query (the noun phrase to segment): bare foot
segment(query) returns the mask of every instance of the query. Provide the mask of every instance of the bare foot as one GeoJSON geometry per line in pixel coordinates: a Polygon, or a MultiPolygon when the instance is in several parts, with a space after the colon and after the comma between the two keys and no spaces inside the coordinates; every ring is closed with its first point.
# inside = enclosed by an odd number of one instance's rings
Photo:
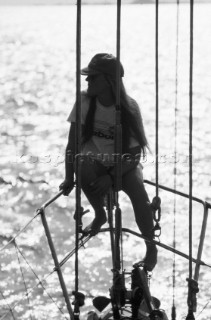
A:
{"type": "Polygon", "coordinates": [[[101,217],[103,218],[96,218],[82,231],[86,234],[89,234],[93,236],[97,234],[100,230],[102,225],[106,223],[107,221],[106,217],[101,217]]]}

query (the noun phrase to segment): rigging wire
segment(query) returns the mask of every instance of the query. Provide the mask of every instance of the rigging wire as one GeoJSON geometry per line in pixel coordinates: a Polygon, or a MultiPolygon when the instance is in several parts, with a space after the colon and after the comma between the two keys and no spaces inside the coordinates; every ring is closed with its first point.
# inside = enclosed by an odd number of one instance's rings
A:
{"type": "MultiPolygon", "coordinates": [[[[10,311],[6,313],[8,314],[11,313],[13,320],[15,320],[15,318],[12,307],[7,303],[7,300],[2,291],[0,289],[0,292],[3,298],[5,304],[9,310],[10,311]]],[[[2,318],[3,317],[0,318],[1,320],[2,318]]]]}
{"type": "Polygon", "coordinates": [[[198,318],[207,307],[211,301],[211,297],[207,302],[202,309],[197,315],[198,318]]]}
{"type": "MultiPolygon", "coordinates": [[[[73,254],[75,254],[76,250],[76,249],[75,247],[72,251],[67,254],[59,264],[61,268],[67,261],[68,261],[73,254]]],[[[79,248],[84,247],[85,243],[89,241],[90,240],[92,236],[90,235],[88,235],[85,239],[81,239],[79,245],[78,244],[78,249],[81,249],[79,248]]],[[[54,268],[54,271],[56,271],[56,268],[54,268]]]]}
{"type": "MultiPolygon", "coordinates": [[[[55,269],[41,281],[35,272],[21,252],[18,246],[17,247],[17,248],[24,259],[26,263],[27,263],[37,279],[39,280],[39,283],[35,286],[23,296],[25,296],[28,298],[31,292],[40,284],[47,293],[47,294],[49,297],[54,303],[60,311],[62,313],[64,312],[58,307],[56,303],[50,295],[46,290],[42,283],[45,279],[55,271],[57,271],[55,269]]],[[[2,248],[1,248],[0,252],[7,248],[13,242],[17,244],[15,241],[18,236],[23,232],[26,230],[26,229],[41,212],[41,209],[37,209],[37,214],[20,230],[19,231],[13,238],[11,237],[7,239],[10,239],[6,245],[2,248]]],[[[57,198],[61,196],[62,192],[60,191],[58,194],[46,202],[42,207],[42,208],[46,207],[56,200],[57,198]]],[[[12,309],[9,307],[11,309],[10,312],[15,309],[15,308],[19,302],[18,300],[18,303],[15,304],[12,309]]],[[[5,318],[6,315],[7,317],[8,311],[4,316],[0,318],[1,320],[5,318]]],[[[1,292],[3,297],[4,297],[3,293],[1,292]]],[[[21,301],[23,298],[22,296],[21,301]]],[[[65,319],[67,319],[66,316],[65,319]]]]}
{"type": "MultiPolygon", "coordinates": [[[[81,159],[79,155],[81,154],[81,79],[80,75],[81,65],[81,0],[77,0],[77,10],[76,33],[76,107],[77,105],[76,114],[76,154],[77,156],[75,160],[76,162],[76,212],[75,235],[75,245],[76,249],[75,254],[75,293],[77,296],[79,284],[79,265],[78,256],[79,234],[79,222],[81,210],[81,159]]],[[[79,318],[79,305],[77,299],[75,299],[74,312],[74,318],[79,318]]]]}
{"type": "Polygon", "coordinates": [[[158,31],[159,25],[159,0],[156,0],[155,13],[155,179],[156,195],[153,199],[151,205],[152,212],[154,221],[155,221],[155,224],[152,231],[153,233],[153,237],[158,237],[158,240],[161,234],[161,228],[159,223],[161,218],[161,200],[159,196],[159,158],[159,104],[159,59],[158,55],[159,29],[158,31]]]}
{"type": "MultiPolygon", "coordinates": [[[[177,184],[177,123],[178,101],[178,62],[179,40],[179,6],[180,2],[181,1],[177,0],[177,4],[176,25],[176,52],[175,81],[175,97],[174,118],[175,121],[174,126],[174,190],[176,190],[177,184]]],[[[173,261],[172,282],[173,291],[172,294],[172,320],[176,320],[176,313],[175,298],[176,276],[176,256],[174,252],[173,261]]],[[[173,248],[176,249],[176,195],[174,192],[174,203],[173,208],[174,206],[173,219],[173,248]]]]}
{"type": "MultiPolygon", "coordinates": [[[[189,91],[189,194],[190,198],[189,199],[189,251],[190,259],[192,256],[192,195],[193,183],[192,178],[193,180],[192,159],[192,153],[193,149],[192,142],[193,117],[192,110],[193,112],[193,105],[192,101],[193,93],[193,0],[191,0],[190,3],[190,60],[189,91]]],[[[192,277],[192,263],[190,263],[189,268],[189,273],[190,280],[192,277]]]]}
{"type": "MultiPolygon", "coordinates": [[[[28,293],[24,293],[20,299],[16,302],[12,308],[10,308],[10,312],[12,312],[16,308],[20,301],[22,301],[25,297],[30,296],[30,295],[34,290],[36,288],[40,285],[57,308],[65,319],[68,320],[68,319],[65,315],[62,309],[58,306],[56,302],[53,298],[48,292],[43,283],[43,282],[47,280],[48,277],[52,275],[55,271],[55,269],[41,279],[39,277],[22,252],[16,242],[17,249],[19,253],[22,257],[38,281],[38,283],[29,290],[28,289],[28,293]]],[[[8,311],[4,316],[0,318],[2,320],[10,313],[8,311]]]]}
{"type": "MultiPolygon", "coordinates": [[[[116,120],[120,127],[119,128],[119,135],[117,135],[118,139],[116,143],[118,144],[118,148],[117,150],[120,154],[119,168],[118,175],[119,173],[119,178],[117,177],[118,182],[119,190],[121,189],[122,181],[122,160],[121,162],[122,156],[122,135],[121,114],[121,110],[120,89],[120,60],[121,44],[121,0],[118,0],[117,5],[117,36],[116,34],[117,40],[116,46],[117,56],[117,86],[117,93],[116,91],[117,97],[116,101],[117,107],[118,108],[119,107],[119,119],[116,120]]],[[[124,270],[123,251],[123,244],[122,223],[122,215],[120,210],[120,227],[119,225],[120,231],[120,260],[121,268],[122,272],[124,270]]]]}
{"type": "Polygon", "coordinates": [[[0,252],[4,251],[12,242],[13,244],[13,240],[14,242],[15,240],[20,234],[26,230],[26,229],[39,214],[40,216],[40,212],[37,211],[36,215],[31,219],[29,220],[25,226],[21,228],[15,236],[10,239],[8,243],[3,246],[0,250],[0,252]]]}
{"type": "Polygon", "coordinates": [[[115,153],[117,158],[115,162],[115,203],[116,207],[115,214],[115,267],[117,270],[121,270],[120,246],[120,242],[122,235],[121,224],[122,224],[121,220],[122,218],[121,213],[121,209],[119,206],[119,202],[118,193],[121,189],[122,181],[122,165],[121,161],[122,157],[122,136],[121,113],[120,89],[120,58],[121,36],[121,0],[117,0],[117,18],[116,41],[116,57],[117,61],[116,76],[116,91],[115,122],[115,153]]]}
{"type": "Polygon", "coordinates": [[[159,146],[159,135],[158,137],[159,131],[159,62],[158,55],[159,35],[159,0],[156,0],[155,13],[155,73],[156,99],[155,103],[156,105],[156,111],[155,130],[156,137],[155,140],[155,148],[156,160],[155,158],[156,166],[156,171],[155,175],[156,181],[156,198],[158,197],[159,191],[158,182],[159,176],[158,178],[159,172],[159,164],[158,160],[159,146]]]}
{"type": "Polygon", "coordinates": [[[188,314],[186,319],[194,319],[193,311],[194,307],[193,294],[191,286],[192,277],[193,273],[192,266],[192,195],[193,185],[192,154],[193,149],[192,140],[193,118],[193,82],[193,18],[194,0],[190,0],[190,54],[189,77],[189,268],[188,291],[188,314]]]}
{"type": "Polygon", "coordinates": [[[25,290],[25,294],[27,299],[30,312],[30,319],[32,320],[32,308],[31,303],[29,297],[28,290],[25,279],[23,269],[21,265],[21,261],[20,260],[18,247],[16,241],[14,241],[14,245],[16,250],[16,253],[20,269],[21,275],[23,282],[25,290]]]}

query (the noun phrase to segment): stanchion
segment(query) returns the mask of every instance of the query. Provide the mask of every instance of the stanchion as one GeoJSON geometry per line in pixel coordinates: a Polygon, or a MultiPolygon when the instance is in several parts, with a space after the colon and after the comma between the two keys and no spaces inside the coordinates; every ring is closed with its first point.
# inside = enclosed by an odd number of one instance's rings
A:
{"type": "MultiPolygon", "coordinates": [[[[51,235],[47,221],[45,214],[45,211],[43,206],[40,210],[39,208],[39,212],[41,216],[42,223],[45,230],[46,235],[50,249],[53,260],[55,265],[56,271],[58,275],[59,280],[63,294],[66,304],[68,312],[70,316],[70,320],[73,320],[74,318],[73,310],[72,310],[69,298],[68,293],[64,280],[62,272],[60,266],[57,256],[56,252],[51,235]]],[[[53,201],[49,202],[52,203],[52,202],[53,201]]],[[[49,203],[46,204],[49,205],[49,203]]]]}

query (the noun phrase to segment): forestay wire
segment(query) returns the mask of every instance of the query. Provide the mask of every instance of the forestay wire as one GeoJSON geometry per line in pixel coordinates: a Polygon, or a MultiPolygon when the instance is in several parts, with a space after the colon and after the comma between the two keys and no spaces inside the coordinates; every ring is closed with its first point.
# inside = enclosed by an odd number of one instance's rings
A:
{"type": "Polygon", "coordinates": [[[119,206],[118,192],[121,190],[122,180],[122,136],[121,113],[120,90],[120,55],[121,33],[121,0],[117,0],[117,19],[116,42],[116,56],[117,60],[116,77],[116,90],[115,113],[115,177],[114,181],[115,197],[115,203],[116,207],[115,214],[115,270],[121,270],[120,246],[120,242],[122,238],[122,229],[121,231],[122,224],[121,209],[119,206]]]}
{"type": "MultiPolygon", "coordinates": [[[[193,185],[192,179],[193,173],[192,175],[193,170],[192,169],[193,165],[192,158],[192,153],[193,149],[192,144],[192,140],[193,118],[193,105],[192,101],[193,93],[193,0],[190,0],[190,65],[189,96],[189,250],[190,260],[192,256],[192,199],[193,191],[192,193],[193,185]]],[[[192,263],[190,263],[189,268],[189,277],[192,278],[192,263]]]]}
{"type": "MultiPolygon", "coordinates": [[[[179,41],[179,8],[180,2],[181,1],[177,0],[177,4],[176,23],[176,55],[175,76],[175,95],[174,116],[174,189],[176,192],[177,182],[177,124],[178,102],[178,63],[179,41]]],[[[176,256],[174,252],[173,262],[172,279],[172,312],[171,317],[172,315],[172,320],[176,320],[176,313],[175,298],[176,276],[176,256]]],[[[176,195],[174,192],[174,210],[173,217],[174,215],[173,226],[173,248],[176,249],[176,195]]]]}
{"type": "Polygon", "coordinates": [[[155,132],[156,136],[155,141],[155,152],[156,156],[155,160],[156,166],[156,172],[155,176],[156,180],[156,196],[158,199],[159,192],[159,188],[158,184],[159,180],[159,160],[158,162],[159,154],[159,61],[158,57],[159,47],[158,49],[159,41],[159,29],[158,31],[159,25],[159,0],[156,0],[156,4],[155,21],[155,73],[156,97],[156,102],[155,100],[156,106],[156,111],[155,128],[155,132]]]}
{"type": "Polygon", "coordinates": [[[81,77],[80,73],[81,67],[81,0],[77,0],[77,15],[76,38],[76,107],[77,105],[76,112],[76,159],[75,158],[76,166],[76,212],[75,235],[75,245],[76,249],[75,254],[75,291],[74,314],[74,319],[79,318],[79,304],[77,298],[78,289],[79,285],[79,264],[78,257],[79,235],[79,222],[81,211],[81,159],[79,155],[81,154],[81,77]]]}
{"type": "Polygon", "coordinates": [[[194,310],[194,299],[192,283],[192,277],[193,273],[192,266],[192,199],[193,179],[192,168],[193,164],[192,157],[192,153],[193,149],[192,144],[192,140],[193,118],[193,100],[192,102],[193,94],[193,18],[194,0],[190,0],[190,55],[189,78],[189,268],[188,291],[188,311],[187,320],[191,319],[195,319],[193,314],[194,310]]]}
{"type": "Polygon", "coordinates": [[[161,234],[161,228],[159,223],[161,216],[161,200],[159,196],[159,59],[158,55],[159,51],[159,0],[156,0],[155,11],[155,181],[156,195],[153,199],[151,205],[152,210],[153,214],[153,218],[156,224],[155,225],[153,229],[154,237],[158,237],[158,239],[161,234]]]}

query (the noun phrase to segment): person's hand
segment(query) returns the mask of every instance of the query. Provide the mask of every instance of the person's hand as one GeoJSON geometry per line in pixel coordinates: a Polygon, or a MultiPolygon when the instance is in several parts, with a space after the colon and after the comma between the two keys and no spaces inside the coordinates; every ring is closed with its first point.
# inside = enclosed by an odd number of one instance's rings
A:
{"type": "Polygon", "coordinates": [[[72,190],[74,186],[74,182],[75,181],[66,179],[60,184],[59,189],[59,190],[63,190],[63,195],[68,196],[69,194],[72,190]]]}
{"type": "Polygon", "coordinates": [[[111,177],[107,174],[102,176],[101,176],[96,179],[92,182],[90,184],[91,189],[94,194],[98,194],[103,195],[107,193],[109,189],[112,185],[113,183],[111,177]]]}

